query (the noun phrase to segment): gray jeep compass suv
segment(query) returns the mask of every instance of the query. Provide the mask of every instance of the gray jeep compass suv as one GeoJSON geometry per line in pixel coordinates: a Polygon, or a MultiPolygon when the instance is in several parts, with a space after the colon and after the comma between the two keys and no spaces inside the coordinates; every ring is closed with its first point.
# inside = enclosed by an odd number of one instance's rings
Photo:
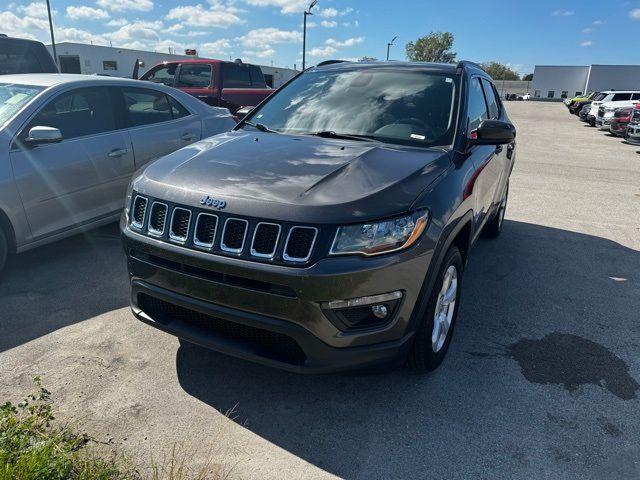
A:
{"type": "Polygon", "coordinates": [[[327,62],[302,73],[249,113],[232,132],[202,140],[165,157],[147,167],[131,184],[121,226],[130,275],[132,309],[137,319],[193,343],[236,356],[295,371],[325,372],[404,360],[418,370],[432,370],[442,362],[451,340],[461,296],[463,272],[470,248],[481,231],[493,238],[501,233],[515,151],[515,133],[490,77],[478,66],[467,61],[456,64],[327,62]]]}

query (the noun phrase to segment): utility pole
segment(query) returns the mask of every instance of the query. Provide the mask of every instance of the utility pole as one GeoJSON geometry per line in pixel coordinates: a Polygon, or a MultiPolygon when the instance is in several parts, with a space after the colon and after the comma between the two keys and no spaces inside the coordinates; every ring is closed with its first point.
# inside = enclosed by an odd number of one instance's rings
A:
{"type": "Polygon", "coordinates": [[[389,61],[390,53],[390,47],[394,45],[394,43],[397,38],[397,36],[395,36],[387,45],[387,51],[386,60],[389,61]]]}
{"type": "Polygon", "coordinates": [[[302,69],[304,72],[306,65],[306,40],[307,20],[307,16],[313,15],[311,9],[317,4],[317,0],[313,0],[311,4],[309,5],[308,10],[304,10],[303,33],[303,48],[302,69]]]}
{"type": "Polygon", "coordinates": [[[58,63],[58,57],[57,57],[55,41],[54,34],[50,4],[50,0],[46,0],[50,30],[51,39],[52,43],[52,47],[53,55],[55,63],[59,66],[58,63]]]}

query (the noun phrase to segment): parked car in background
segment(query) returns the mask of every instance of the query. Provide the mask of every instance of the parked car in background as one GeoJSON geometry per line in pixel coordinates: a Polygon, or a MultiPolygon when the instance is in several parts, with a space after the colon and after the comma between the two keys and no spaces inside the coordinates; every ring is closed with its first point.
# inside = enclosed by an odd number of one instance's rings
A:
{"type": "Polygon", "coordinates": [[[596,127],[602,130],[608,131],[612,120],[616,111],[617,111],[621,108],[632,107],[640,100],[640,94],[637,94],[638,98],[632,101],[623,101],[602,103],[599,107],[596,119],[596,127]]]}
{"type": "Polygon", "coordinates": [[[576,97],[568,98],[564,99],[563,102],[570,110],[574,103],[584,100],[586,100],[590,99],[594,96],[595,92],[588,92],[587,94],[583,94],[575,96],[576,97]]]}
{"type": "MultiPolygon", "coordinates": [[[[591,108],[587,118],[588,121],[591,126],[596,126],[596,119],[598,115],[598,110],[601,104],[615,102],[629,102],[633,100],[638,101],[640,100],[640,91],[602,91],[598,96],[591,104],[591,108]]],[[[617,106],[626,106],[620,104],[617,106]]]]}
{"type": "Polygon", "coordinates": [[[123,207],[127,185],[133,173],[149,162],[199,140],[231,129],[235,124],[228,110],[209,106],[182,92],[161,85],[143,84],[138,81],[109,77],[55,74],[28,74],[0,76],[0,270],[9,253],[21,252],[108,222],[117,220],[123,207]]]}
{"type": "Polygon", "coordinates": [[[515,131],[490,77],[477,65],[463,61],[456,65],[391,62],[341,62],[309,68],[248,114],[235,130],[186,147],[150,165],[132,183],[121,225],[130,274],[132,310],[139,320],[194,343],[229,354],[294,371],[325,372],[407,360],[417,370],[434,370],[444,359],[454,331],[468,252],[482,231],[491,238],[501,233],[507,203],[509,179],[516,156],[515,131]]]}
{"type": "Polygon", "coordinates": [[[610,122],[609,128],[609,132],[617,136],[623,136],[626,134],[627,126],[629,125],[634,107],[630,106],[628,107],[622,107],[617,109],[614,113],[613,117],[610,122]]]}
{"type": "Polygon", "coordinates": [[[584,105],[590,104],[600,96],[604,99],[604,95],[601,96],[600,92],[594,92],[586,98],[580,98],[573,102],[569,107],[569,112],[578,116],[584,105]]]}
{"type": "Polygon", "coordinates": [[[58,69],[52,57],[46,48],[42,43],[38,41],[9,37],[0,33],[0,75],[28,73],[57,73],[58,69]]]}
{"type": "Polygon", "coordinates": [[[152,68],[139,79],[177,88],[195,97],[212,106],[228,108],[233,114],[242,107],[249,106],[255,106],[274,92],[266,83],[263,73],[258,65],[245,64],[238,60],[234,62],[206,59],[194,59],[169,62],[165,62],[152,68]]]}
{"type": "Polygon", "coordinates": [[[517,99],[518,100],[522,101],[526,101],[530,100],[530,95],[529,93],[525,93],[523,94],[518,94],[517,99]]]}
{"type": "Polygon", "coordinates": [[[583,106],[578,115],[581,121],[586,122],[588,121],[587,118],[591,108],[591,102],[586,102],[583,106]]]}
{"type": "Polygon", "coordinates": [[[626,142],[632,144],[636,145],[640,145],[640,104],[637,104],[634,109],[632,113],[631,120],[628,126],[625,134],[625,138],[626,142]]]}

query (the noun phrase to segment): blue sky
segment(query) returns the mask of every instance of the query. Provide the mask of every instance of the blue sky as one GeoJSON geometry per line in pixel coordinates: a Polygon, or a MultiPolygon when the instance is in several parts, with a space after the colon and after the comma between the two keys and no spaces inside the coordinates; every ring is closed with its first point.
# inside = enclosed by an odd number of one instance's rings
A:
{"type": "MultiPolygon", "coordinates": [[[[435,2],[430,0],[404,0],[395,2],[378,0],[319,0],[310,21],[307,39],[308,65],[330,58],[356,59],[365,56],[385,58],[387,42],[397,34],[398,38],[391,52],[392,59],[404,59],[404,44],[432,31],[451,31],[455,37],[454,51],[462,58],[481,62],[493,60],[509,64],[521,73],[531,72],[535,64],[639,63],[638,49],[630,47],[640,35],[640,0],[534,1],[527,2],[488,0],[435,2]]],[[[290,67],[301,64],[302,13],[309,0],[52,0],[56,41],[70,41],[163,51],[173,48],[179,54],[185,48],[196,48],[202,56],[220,58],[239,57],[246,61],[290,67]]],[[[45,3],[28,0],[17,0],[0,6],[0,32],[49,42],[45,3]]]]}

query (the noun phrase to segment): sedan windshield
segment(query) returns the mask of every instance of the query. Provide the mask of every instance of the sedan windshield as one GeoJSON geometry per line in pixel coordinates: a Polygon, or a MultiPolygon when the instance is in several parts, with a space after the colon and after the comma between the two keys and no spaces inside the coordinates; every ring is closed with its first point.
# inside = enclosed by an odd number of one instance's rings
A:
{"type": "Polygon", "coordinates": [[[34,97],[45,88],[39,87],[23,85],[0,83],[0,126],[4,125],[8,120],[34,97]]]}
{"type": "Polygon", "coordinates": [[[360,139],[371,139],[390,143],[426,147],[452,144],[456,122],[458,81],[456,77],[416,69],[370,68],[362,69],[356,67],[352,69],[324,70],[307,72],[273,95],[263,106],[251,113],[249,120],[254,126],[258,125],[280,133],[318,135],[331,138],[360,139]]]}

